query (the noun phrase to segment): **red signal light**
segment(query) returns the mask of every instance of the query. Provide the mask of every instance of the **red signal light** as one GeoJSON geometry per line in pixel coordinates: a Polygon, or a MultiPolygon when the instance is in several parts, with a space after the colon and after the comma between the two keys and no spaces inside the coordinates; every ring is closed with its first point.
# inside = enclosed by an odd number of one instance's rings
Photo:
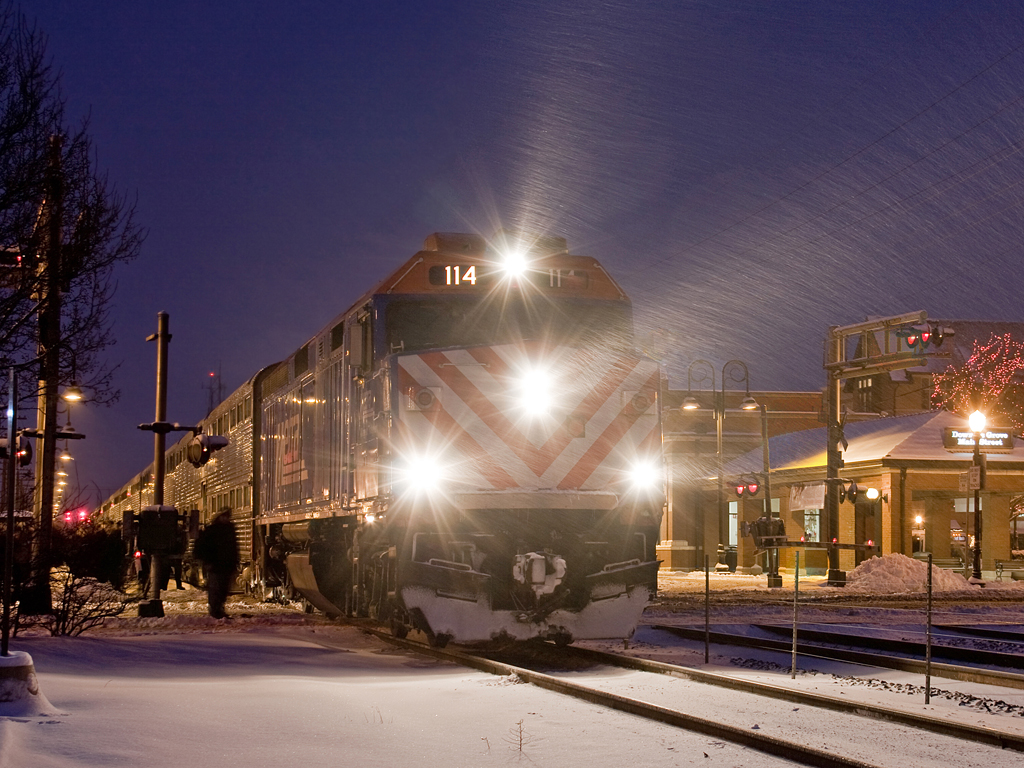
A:
{"type": "Polygon", "coordinates": [[[835,537],[833,537],[832,542],[834,544],[836,544],[838,541],[839,540],[835,537]]]}
{"type": "Polygon", "coordinates": [[[739,478],[733,485],[736,495],[741,497],[746,494],[753,496],[759,492],[760,488],[759,478],[755,475],[749,475],[744,477],[739,478]]]}

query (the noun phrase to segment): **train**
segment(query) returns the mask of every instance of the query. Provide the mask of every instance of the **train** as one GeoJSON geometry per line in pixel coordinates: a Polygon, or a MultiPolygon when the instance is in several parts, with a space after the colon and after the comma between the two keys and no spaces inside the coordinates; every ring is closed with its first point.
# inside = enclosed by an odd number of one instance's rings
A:
{"type": "MultiPolygon", "coordinates": [[[[229,445],[199,467],[189,461],[189,435],[167,449],[164,502],[209,519],[222,507],[231,507],[243,551],[242,583],[248,590],[285,590],[331,616],[372,617],[400,637],[419,630],[436,646],[541,639],[563,644],[585,639],[629,638],[657,587],[656,546],[666,497],[661,410],[663,376],[658,363],[635,348],[631,300],[595,258],[570,254],[565,238],[499,232],[489,239],[477,234],[433,233],[414,255],[286,358],[262,369],[211,411],[201,424],[204,434],[227,436],[229,445]]],[[[101,504],[100,517],[117,520],[142,507],[152,485],[152,465],[101,504]]]]}

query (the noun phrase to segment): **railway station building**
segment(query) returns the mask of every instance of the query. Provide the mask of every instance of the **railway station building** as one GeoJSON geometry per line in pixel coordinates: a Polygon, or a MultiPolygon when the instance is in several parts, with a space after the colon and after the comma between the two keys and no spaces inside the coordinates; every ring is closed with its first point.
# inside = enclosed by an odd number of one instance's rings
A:
{"type": "MultiPolygon", "coordinates": [[[[894,553],[923,557],[931,553],[935,561],[947,567],[964,567],[970,563],[975,527],[974,494],[961,479],[973,464],[973,448],[969,440],[956,444],[947,438],[951,431],[970,433],[963,417],[943,410],[854,423],[846,427],[847,446],[841,477],[863,489],[874,488],[879,494],[870,500],[862,489],[853,503],[847,498],[840,506],[838,531],[828,531],[824,508],[825,427],[778,436],[768,441],[772,460],[772,509],[783,520],[788,541],[824,545],[834,536],[843,547],[840,551],[840,569],[849,570],[873,555],[894,553]]],[[[1019,507],[1024,501],[1024,446],[1018,440],[1013,447],[994,454],[986,447],[987,468],[985,486],[979,494],[982,529],[982,570],[988,578],[995,576],[1000,563],[1009,563],[1018,544],[1019,507]]],[[[802,548],[801,563],[812,572],[824,573],[827,566],[825,548],[790,546],[781,551],[781,566],[793,568],[795,551],[802,548]]],[[[736,498],[730,509],[738,529],[764,514],[764,500],[756,497],[736,498]]],[[[726,474],[740,476],[761,470],[760,457],[755,450],[726,464],[726,474]]],[[[737,536],[737,562],[748,567],[764,562],[751,537],[737,536]]]]}
{"type": "MultiPolygon", "coordinates": [[[[965,417],[933,409],[931,401],[935,374],[969,359],[976,345],[1002,334],[1024,342],[1023,323],[940,320],[935,322],[953,331],[945,344],[915,367],[845,381],[842,396],[848,444],[841,478],[879,491],[878,500],[841,503],[839,531],[830,533],[823,515],[827,441],[823,392],[725,392],[721,422],[712,406],[683,411],[686,399],[709,394],[670,389],[663,394],[664,429],[670,491],[658,554],[665,570],[703,570],[705,555],[713,566],[747,569],[765,568],[766,556],[743,531],[745,527],[766,514],[766,493],[771,514],[784,520],[788,541],[824,545],[833,537],[848,547],[840,551],[840,569],[849,570],[866,557],[893,552],[924,557],[929,553],[946,567],[969,560],[974,527],[973,491],[961,491],[961,477],[972,463],[972,450],[952,451],[943,445],[946,430],[967,428],[965,417]],[[746,396],[758,403],[753,411],[740,409],[746,396]],[[718,466],[718,430],[721,426],[722,472],[718,466]],[[756,480],[757,493],[749,494],[750,480],[756,480]],[[739,484],[747,485],[742,497],[735,492],[739,484]]],[[[1019,438],[1010,451],[988,454],[987,488],[980,490],[983,570],[989,577],[1012,558],[1024,558],[1024,449],[1019,438]]],[[[825,572],[827,555],[824,547],[807,546],[801,549],[801,569],[825,572]]],[[[793,568],[797,546],[781,550],[781,567],[793,568]]],[[[868,335],[861,343],[871,345],[875,340],[868,335]]]]}

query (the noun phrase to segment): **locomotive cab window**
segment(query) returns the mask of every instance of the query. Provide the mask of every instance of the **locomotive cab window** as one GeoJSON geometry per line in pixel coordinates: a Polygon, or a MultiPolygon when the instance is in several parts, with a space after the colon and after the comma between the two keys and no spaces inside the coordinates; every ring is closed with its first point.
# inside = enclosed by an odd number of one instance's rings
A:
{"type": "Polygon", "coordinates": [[[391,302],[386,309],[386,331],[389,348],[407,351],[510,342],[523,339],[548,341],[572,345],[587,342],[595,342],[614,347],[629,347],[632,343],[632,327],[629,305],[608,302],[515,302],[505,303],[494,301],[483,304],[473,299],[455,300],[450,297],[443,301],[432,299],[398,299],[391,302]]]}

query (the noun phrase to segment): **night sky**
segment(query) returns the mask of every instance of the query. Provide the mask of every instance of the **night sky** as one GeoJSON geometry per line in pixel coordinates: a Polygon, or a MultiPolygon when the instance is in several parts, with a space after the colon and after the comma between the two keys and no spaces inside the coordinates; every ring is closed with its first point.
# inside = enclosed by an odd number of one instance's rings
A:
{"type": "Polygon", "coordinates": [[[152,456],[152,436],[135,428],[154,413],[156,314],[167,310],[171,325],[169,420],[192,423],[206,415],[208,372],[219,370],[228,393],[261,367],[285,357],[416,250],[431,231],[493,231],[501,225],[564,235],[573,251],[599,258],[633,297],[641,336],[662,328],[670,339],[664,354],[673,387],[685,387],[685,368],[695,358],[746,360],[753,389],[815,389],[823,386],[822,341],[827,326],[922,309],[937,317],[1024,321],[1021,215],[1024,209],[1024,4],[1013,0],[844,1],[498,2],[173,2],[33,0],[22,8],[46,35],[73,116],[88,115],[101,169],[136,201],[139,221],[150,231],[139,260],[119,270],[113,321],[122,400],[111,408],[79,406],[73,424],[89,438],[75,445],[79,484],[98,501],[143,468],[152,456]]]}

